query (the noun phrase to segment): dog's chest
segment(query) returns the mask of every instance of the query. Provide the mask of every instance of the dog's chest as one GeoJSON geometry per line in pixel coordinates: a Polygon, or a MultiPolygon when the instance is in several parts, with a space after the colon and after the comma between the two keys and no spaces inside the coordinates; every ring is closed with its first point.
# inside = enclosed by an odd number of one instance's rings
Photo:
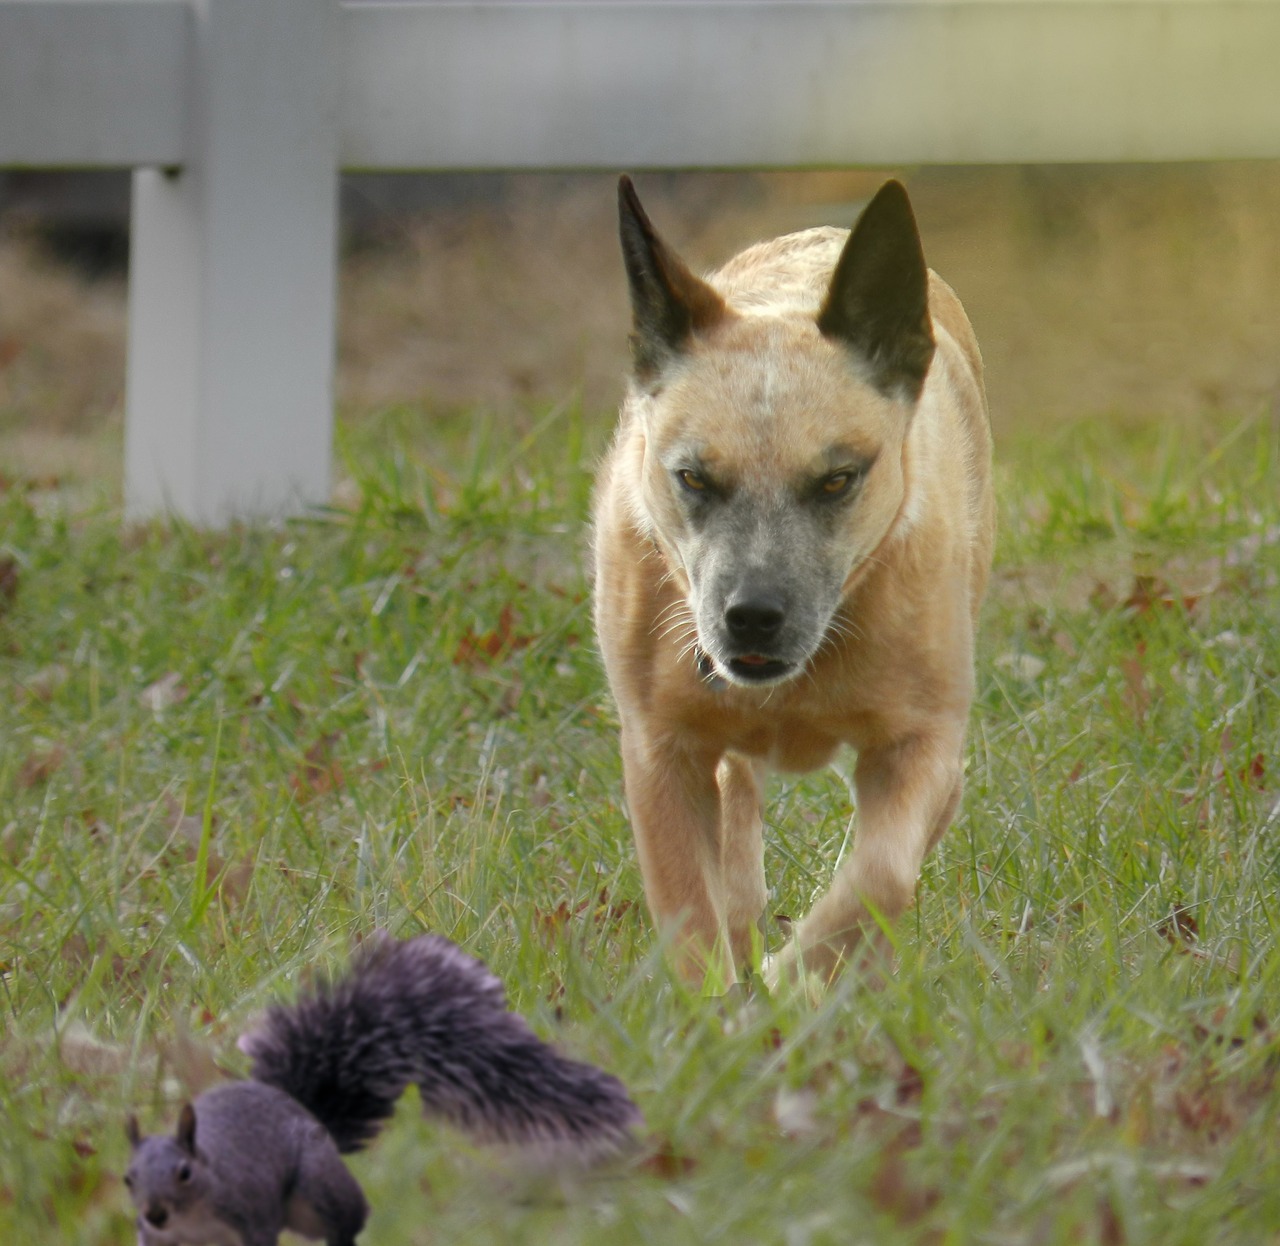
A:
{"type": "Polygon", "coordinates": [[[812,705],[788,705],[787,689],[776,689],[771,697],[765,690],[757,693],[728,690],[699,700],[690,706],[682,724],[691,741],[702,747],[738,753],[766,764],[770,769],[791,772],[806,772],[827,765],[841,746],[854,743],[858,734],[856,721],[845,715],[837,718],[812,705]]]}
{"type": "Polygon", "coordinates": [[[759,755],[771,769],[788,772],[805,772],[817,769],[829,763],[843,741],[825,733],[788,731],[774,733],[767,752],[759,755]]]}

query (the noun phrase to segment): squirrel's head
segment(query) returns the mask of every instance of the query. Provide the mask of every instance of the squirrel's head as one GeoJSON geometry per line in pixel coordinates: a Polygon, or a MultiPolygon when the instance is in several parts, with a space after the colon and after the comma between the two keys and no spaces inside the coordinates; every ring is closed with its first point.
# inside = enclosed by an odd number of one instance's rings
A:
{"type": "Polygon", "coordinates": [[[196,1144],[196,1114],[190,1103],[183,1105],[174,1135],[142,1136],[136,1118],[131,1115],[126,1119],[126,1132],[131,1148],[131,1159],[124,1181],[138,1210],[139,1241],[159,1243],[189,1240],[184,1237],[171,1237],[194,1210],[202,1206],[207,1197],[207,1168],[196,1144]]]}

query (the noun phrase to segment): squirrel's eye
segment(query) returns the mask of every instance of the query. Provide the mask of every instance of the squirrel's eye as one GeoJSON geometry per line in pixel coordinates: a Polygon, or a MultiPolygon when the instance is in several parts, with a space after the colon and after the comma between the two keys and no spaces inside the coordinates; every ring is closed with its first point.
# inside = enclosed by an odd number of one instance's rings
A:
{"type": "Polygon", "coordinates": [[[704,492],[707,488],[707,481],[698,473],[690,469],[681,469],[676,472],[677,478],[684,487],[692,492],[704,492]]]}
{"type": "Polygon", "coordinates": [[[192,1171],[191,1167],[188,1163],[184,1162],[179,1167],[176,1174],[179,1182],[186,1183],[190,1181],[192,1176],[192,1171]]]}

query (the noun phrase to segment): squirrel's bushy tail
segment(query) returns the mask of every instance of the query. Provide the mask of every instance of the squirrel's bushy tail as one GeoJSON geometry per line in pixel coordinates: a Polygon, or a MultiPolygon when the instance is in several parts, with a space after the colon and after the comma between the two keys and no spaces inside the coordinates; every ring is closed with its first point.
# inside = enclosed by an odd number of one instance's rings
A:
{"type": "Polygon", "coordinates": [[[323,1123],[343,1153],[358,1150],[375,1135],[408,1084],[418,1084],[425,1111],[441,1116],[486,1141],[563,1145],[588,1156],[622,1147],[641,1116],[621,1082],[593,1066],[568,1059],[537,1037],[520,1016],[508,1010],[502,983],[481,963],[441,936],[423,935],[405,942],[383,937],[365,945],[346,977],[316,989],[291,1006],[272,1006],[260,1027],[240,1040],[240,1047],[253,1058],[252,1078],[288,1093],[323,1123]]]}

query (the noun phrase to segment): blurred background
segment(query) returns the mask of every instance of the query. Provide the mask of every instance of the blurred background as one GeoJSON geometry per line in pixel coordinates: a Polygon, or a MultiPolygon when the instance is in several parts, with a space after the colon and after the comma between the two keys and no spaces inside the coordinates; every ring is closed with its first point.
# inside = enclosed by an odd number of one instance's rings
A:
{"type": "MultiPolygon", "coordinates": [[[[696,268],[709,269],[754,240],[822,223],[848,226],[869,194],[891,173],[905,179],[915,204],[930,264],[956,288],[971,314],[984,350],[996,435],[1096,413],[1175,419],[1212,412],[1280,416],[1280,163],[1236,162],[1187,165],[941,167],[794,173],[640,174],[637,184],[658,227],[696,268]]],[[[627,357],[628,308],[616,243],[614,178],[596,174],[355,175],[343,179],[337,398],[340,419],[359,421],[394,406],[429,419],[482,409],[523,423],[548,405],[571,401],[606,420],[617,402],[627,357]]],[[[123,401],[129,182],[126,174],[0,174],[0,470],[11,476],[91,476],[118,484],[123,401]]]]}

